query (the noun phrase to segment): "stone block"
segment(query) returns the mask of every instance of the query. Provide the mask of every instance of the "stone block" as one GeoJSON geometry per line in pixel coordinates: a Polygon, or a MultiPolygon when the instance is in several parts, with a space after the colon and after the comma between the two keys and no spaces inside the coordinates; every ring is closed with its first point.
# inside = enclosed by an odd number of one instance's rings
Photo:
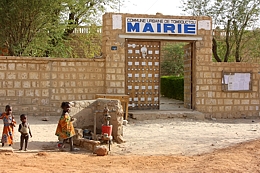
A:
{"type": "Polygon", "coordinates": [[[8,66],[8,70],[15,70],[15,63],[9,63],[8,66]]]}
{"type": "Polygon", "coordinates": [[[76,134],[74,138],[75,139],[79,139],[83,138],[83,129],[77,128],[75,128],[75,132],[76,134]]]}
{"type": "Polygon", "coordinates": [[[98,155],[96,156],[104,156],[108,154],[108,150],[106,146],[97,146],[94,150],[94,152],[93,153],[98,155]]]}
{"type": "Polygon", "coordinates": [[[94,151],[95,148],[99,145],[100,145],[100,142],[98,141],[90,140],[86,139],[82,138],[84,139],[80,139],[81,143],[81,146],[88,150],[94,151]]]}

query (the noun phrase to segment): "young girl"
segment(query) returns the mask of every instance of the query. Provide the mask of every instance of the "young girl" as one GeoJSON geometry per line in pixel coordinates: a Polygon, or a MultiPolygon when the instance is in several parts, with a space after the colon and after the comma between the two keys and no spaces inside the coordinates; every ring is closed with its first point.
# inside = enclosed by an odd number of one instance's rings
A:
{"type": "Polygon", "coordinates": [[[32,136],[31,131],[29,125],[29,123],[27,123],[27,116],[25,114],[21,114],[23,115],[20,115],[20,119],[22,123],[20,124],[19,125],[18,131],[21,133],[20,140],[20,149],[18,150],[22,150],[24,141],[25,141],[25,146],[24,151],[28,150],[27,149],[29,137],[29,134],[31,138],[32,136]]]}
{"type": "Polygon", "coordinates": [[[12,114],[12,107],[10,105],[6,105],[5,110],[5,112],[0,115],[0,119],[3,119],[4,126],[3,128],[2,138],[1,140],[2,146],[3,148],[4,144],[8,144],[10,147],[13,143],[14,131],[14,129],[16,122],[12,114]]]}
{"type": "Polygon", "coordinates": [[[61,107],[63,110],[62,114],[58,123],[55,135],[63,139],[62,149],[63,148],[64,148],[66,141],[69,140],[70,146],[70,151],[74,151],[73,144],[73,137],[75,134],[75,132],[72,121],[73,121],[73,117],[72,119],[70,115],[69,116],[70,108],[71,107],[69,102],[62,102],[61,107]]]}

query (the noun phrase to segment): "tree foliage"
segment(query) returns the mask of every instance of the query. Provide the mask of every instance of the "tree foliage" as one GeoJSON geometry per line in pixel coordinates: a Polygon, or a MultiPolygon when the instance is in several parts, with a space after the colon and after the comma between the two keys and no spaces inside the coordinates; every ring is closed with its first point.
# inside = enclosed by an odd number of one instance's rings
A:
{"type": "Polygon", "coordinates": [[[0,1],[0,23],[1,21],[0,29],[0,42],[8,47],[9,53],[11,56],[16,55],[22,55],[31,42],[33,42],[35,38],[40,37],[46,31],[45,27],[49,22],[49,20],[52,16],[49,8],[51,1],[48,2],[48,0],[42,1],[18,0],[16,1],[2,0],[4,1],[0,1]]]}
{"type": "Polygon", "coordinates": [[[209,16],[209,14],[211,6],[210,4],[211,0],[182,0],[183,7],[182,5],[182,7],[184,11],[193,16],[209,16]]]}
{"type": "Polygon", "coordinates": [[[72,38],[70,42],[73,50],[74,50],[72,56],[73,58],[84,57],[100,57],[101,55],[101,48],[102,36],[100,32],[100,26],[92,25],[87,27],[88,31],[89,31],[88,34],[75,34],[71,35],[72,38]]]}
{"type": "Polygon", "coordinates": [[[249,37],[245,38],[245,34],[248,29],[253,29],[259,17],[260,7],[260,0],[183,0],[183,9],[190,14],[195,15],[203,15],[212,17],[213,25],[221,29],[221,32],[224,32],[224,38],[216,38],[216,35],[213,36],[212,44],[213,43],[212,49],[215,60],[219,62],[223,61],[225,62],[229,61],[233,59],[237,62],[243,61],[243,53],[241,52],[243,48],[243,44],[247,38],[249,37]]]}
{"type": "MultiPolygon", "coordinates": [[[[116,4],[118,4],[120,0],[60,0],[64,8],[63,9],[62,13],[64,14],[66,23],[67,23],[67,27],[65,31],[65,35],[67,35],[71,34],[76,27],[83,24],[90,23],[98,23],[101,21],[98,21],[97,15],[99,15],[105,11],[107,7],[114,9],[117,8],[116,4]]],[[[120,1],[123,3],[123,0],[120,1]]]]}
{"type": "Polygon", "coordinates": [[[73,38],[71,35],[76,27],[83,25],[90,25],[94,23],[99,23],[100,15],[105,11],[106,7],[115,8],[119,0],[54,0],[56,1],[48,0],[0,0],[0,47],[4,47],[8,48],[9,55],[14,56],[31,56],[40,57],[44,56],[63,57],[71,57],[73,52],[70,43],[73,38]]]}
{"type": "Polygon", "coordinates": [[[179,76],[183,76],[184,74],[184,61],[183,56],[184,58],[184,53],[183,46],[186,44],[182,43],[167,43],[166,45],[162,47],[163,57],[163,61],[161,67],[161,74],[167,76],[172,76],[170,75],[179,76]]]}

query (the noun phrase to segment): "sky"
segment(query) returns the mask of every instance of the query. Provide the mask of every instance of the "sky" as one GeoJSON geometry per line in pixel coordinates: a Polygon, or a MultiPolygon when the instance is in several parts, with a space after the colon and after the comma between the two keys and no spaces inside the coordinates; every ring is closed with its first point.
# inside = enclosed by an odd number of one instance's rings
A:
{"type": "Polygon", "coordinates": [[[163,14],[164,15],[175,15],[179,16],[185,13],[178,7],[181,7],[181,3],[180,0],[125,0],[125,3],[121,5],[120,3],[120,13],[124,13],[141,14],[154,14],[154,15],[158,12],[163,14]]]}

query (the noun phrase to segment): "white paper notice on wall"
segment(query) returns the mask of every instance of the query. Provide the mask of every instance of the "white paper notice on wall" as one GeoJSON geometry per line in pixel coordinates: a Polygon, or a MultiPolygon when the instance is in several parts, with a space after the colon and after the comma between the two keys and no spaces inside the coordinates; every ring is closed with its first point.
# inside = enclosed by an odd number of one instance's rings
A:
{"type": "Polygon", "coordinates": [[[209,30],[211,29],[211,24],[210,20],[200,20],[202,21],[198,21],[198,29],[202,29],[209,30]]]}
{"type": "Polygon", "coordinates": [[[113,22],[113,29],[122,29],[122,15],[114,15],[112,16],[113,22]]]}

